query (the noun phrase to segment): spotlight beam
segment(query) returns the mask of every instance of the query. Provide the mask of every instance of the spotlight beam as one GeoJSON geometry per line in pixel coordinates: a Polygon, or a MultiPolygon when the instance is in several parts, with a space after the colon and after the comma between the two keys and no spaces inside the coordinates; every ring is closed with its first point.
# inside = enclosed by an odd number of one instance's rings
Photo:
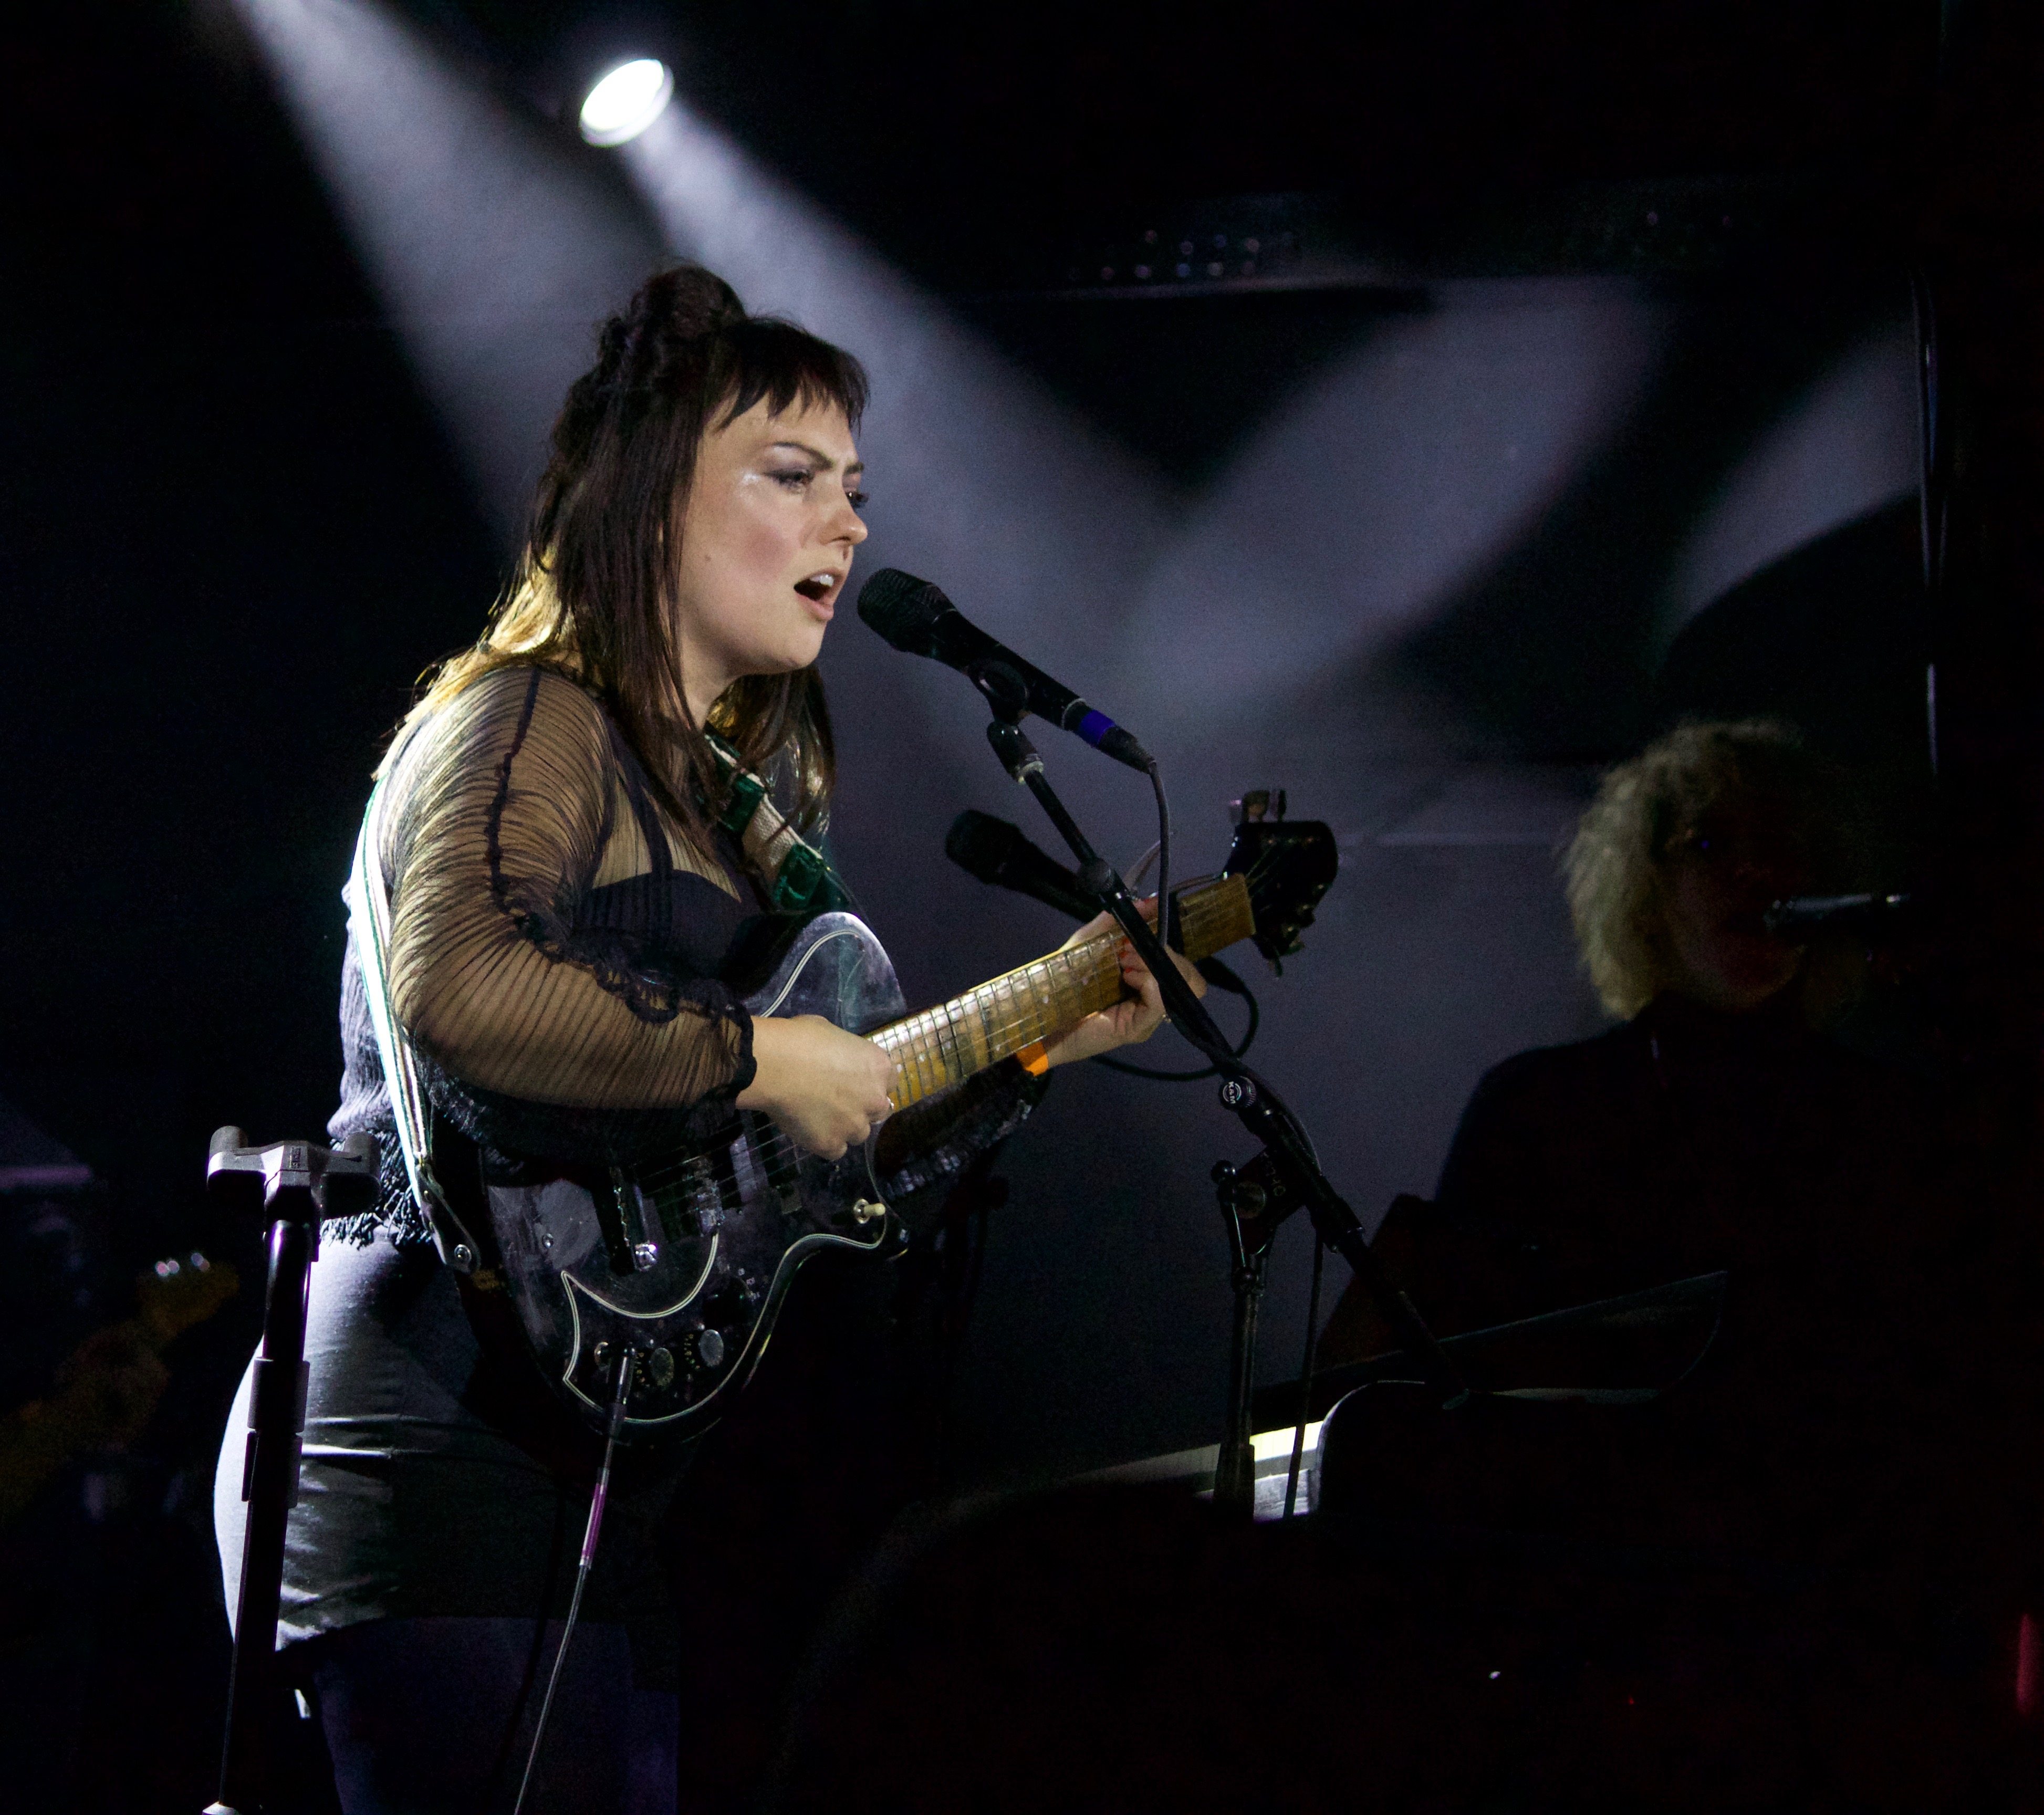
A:
{"type": "MultiPolygon", "coordinates": [[[[753,310],[783,313],[857,352],[872,372],[875,400],[862,431],[862,450],[876,479],[875,537],[887,563],[944,576],[945,588],[995,635],[1027,636],[1037,648],[1081,636],[1096,649],[1178,529],[1178,504],[1151,470],[1051,397],[1041,383],[995,354],[854,236],[760,168],[678,99],[620,155],[676,252],[698,259],[729,279],[753,310]]],[[[943,675],[916,677],[955,700],[943,675]]],[[[976,706],[967,690],[955,716],[969,719],[976,706]]],[[[1104,695],[1115,676],[1099,676],[1104,695]]]]}
{"type": "Polygon", "coordinates": [[[236,0],[378,293],[497,530],[508,544],[521,531],[544,456],[546,432],[569,382],[589,362],[594,325],[636,286],[659,255],[657,240],[625,198],[563,161],[540,133],[495,102],[483,86],[373,0],[236,0]]]}

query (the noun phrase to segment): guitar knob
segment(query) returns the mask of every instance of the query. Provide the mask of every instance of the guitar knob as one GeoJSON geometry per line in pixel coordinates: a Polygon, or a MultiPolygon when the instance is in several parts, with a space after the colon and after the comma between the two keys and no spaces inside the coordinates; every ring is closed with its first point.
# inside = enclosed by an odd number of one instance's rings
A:
{"type": "Polygon", "coordinates": [[[704,1302],[701,1310],[706,1323],[724,1329],[743,1323],[758,1302],[758,1295],[743,1279],[729,1279],[704,1302]]]}
{"type": "Polygon", "coordinates": [[[655,1390],[663,1390],[672,1385],[676,1372],[674,1357],[666,1347],[655,1347],[646,1354],[644,1362],[644,1371],[655,1390]]]}
{"type": "Polygon", "coordinates": [[[713,1328],[705,1328],[695,1332],[689,1340],[690,1358],[697,1367],[714,1371],[722,1366],[725,1357],[726,1344],[721,1334],[713,1328]]]}

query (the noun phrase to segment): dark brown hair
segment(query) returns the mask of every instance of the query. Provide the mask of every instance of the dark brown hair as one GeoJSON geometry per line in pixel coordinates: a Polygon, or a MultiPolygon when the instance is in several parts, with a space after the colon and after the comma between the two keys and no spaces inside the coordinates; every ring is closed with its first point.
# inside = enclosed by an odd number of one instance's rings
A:
{"type": "Polygon", "coordinates": [[[855,429],[867,398],[866,374],[853,356],[782,319],[750,317],[728,284],[699,266],[682,264],[656,274],[600,330],[597,363],[572,384],[555,425],[518,571],[478,643],[440,667],[420,710],[428,710],[494,669],[520,662],[555,667],[597,690],[681,825],[701,843],[726,793],[703,732],[712,729],[733,744],[746,767],[777,775],[790,788],[791,817],[805,830],[823,824],[835,775],[834,748],[820,679],[814,670],[740,679],[720,698],[706,728],[691,720],[672,625],[681,522],[702,439],[763,402],[777,415],[796,404],[836,406],[855,429]]]}

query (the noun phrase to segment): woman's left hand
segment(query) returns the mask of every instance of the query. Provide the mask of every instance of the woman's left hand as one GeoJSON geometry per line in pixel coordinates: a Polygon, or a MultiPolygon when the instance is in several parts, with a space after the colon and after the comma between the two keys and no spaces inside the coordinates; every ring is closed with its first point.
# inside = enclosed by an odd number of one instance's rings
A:
{"type": "MultiPolygon", "coordinates": [[[[1158,982],[1124,937],[1118,937],[1118,952],[1124,986],[1133,993],[1120,1002],[1092,1015],[1058,1038],[1045,1042],[1045,1057],[1052,1067],[1073,1062],[1147,1040],[1166,1017],[1158,982]]],[[[1078,929],[1061,949],[1069,950],[1116,929],[1112,917],[1104,913],[1078,929]]],[[[1204,997],[1208,986],[1193,966],[1175,951],[1169,956],[1196,996],[1204,997]]],[[[1139,903],[1146,920],[1155,921],[1155,897],[1139,903]]]]}

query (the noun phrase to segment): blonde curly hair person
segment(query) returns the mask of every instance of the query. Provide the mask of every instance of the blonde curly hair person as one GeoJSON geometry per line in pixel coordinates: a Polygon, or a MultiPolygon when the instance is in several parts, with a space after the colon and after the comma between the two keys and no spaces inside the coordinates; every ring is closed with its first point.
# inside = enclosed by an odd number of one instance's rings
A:
{"type": "Polygon", "coordinates": [[[1604,1007],[1628,1019],[1667,991],[1736,1011],[1753,1008],[1800,980],[1812,1013],[1833,1008],[1844,985],[1827,965],[1811,967],[1800,950],[1769,935],[1759,917],[1770,901],[1790,894],[1847,889],[1855,879],[1852,820],[1839,775],[1786,723],[1759,719],[1684,723],[1607,774],[1562,856],[1567,898],[1584,967],[1604,1007]]]}

